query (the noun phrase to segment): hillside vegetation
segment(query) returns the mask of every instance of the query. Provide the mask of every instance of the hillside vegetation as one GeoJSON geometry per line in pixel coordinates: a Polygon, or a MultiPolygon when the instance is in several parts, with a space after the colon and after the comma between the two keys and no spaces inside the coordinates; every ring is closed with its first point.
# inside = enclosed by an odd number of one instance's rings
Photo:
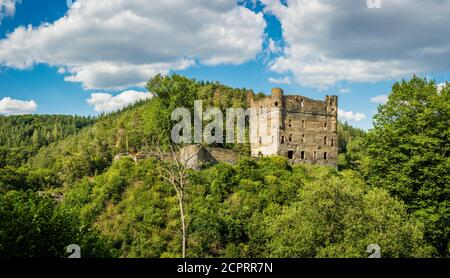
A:
{"type": "Polygon", "coordinates": [[[39,149],[52,143],[57,142],[77,132],[86,127],[90,126],[95,122],[94,118],[74,116],[57,116],[25,115],[23,116],[0,116],[0,167],[4,167],[10,165],[17,167],[24,163],[31,157],[36,154],[39,149]]]}
{"type": "MultiPolygon", "coordinates": [[[[245,156],[236,166],[223,163],[197,171],[189,171],[185,198],[187,223],[187,257],[367,257],[366,248],[368,244],[380,244],[383,257],[448,257],[450,210],[448,201],[450,164],[449,159],[449,85],[438,93],[434,83],[415,77],[395,84],[387,105],[380,106],[374,129],[367,133],[341,123],[338,128],[340,154],[339,171],[326,167],[306,165],[290,165],[286,159],[277,157],[256,160],[245,156]]],[[[33,256],[66,257],[64,246],[75,243],[80,245],[84,257],[180,257],[182,252],[180,218],[175,190],[158,173],[158,161],[151,157],[136,163],[131,159],[112,160],[116,154],[146,152],[157,141],[167,146],[172,123],[169,115],[177,106],[192,109],[194,100],[203,99],[206,106],[246,108],[247,89],[235,89],[216,83],[205,83],[175,75],[166,77],[158,76],[149,81],[147,88],[154,94],[154,98],[100,118],[91,126],[82,129],[64,139],[43,147],[21,167],[0,167],[0,251],[0,257],[33,256]]],[[[220,145],[244,154],[248,154],[248,146],[220,145]]]]}

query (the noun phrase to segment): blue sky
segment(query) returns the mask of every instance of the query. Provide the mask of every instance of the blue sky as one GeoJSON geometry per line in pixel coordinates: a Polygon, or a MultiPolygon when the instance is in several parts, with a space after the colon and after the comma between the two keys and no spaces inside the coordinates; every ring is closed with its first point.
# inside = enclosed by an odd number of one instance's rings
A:
{"type": "Polygon", "coordinates": [[[142,84],[156,73],[178,73],[201,80],[219,81],[232,87],[247,88],[268,93],[275,86],[282,87],[287,94],[300,94],[321,100],[327,95],[334,94],[340,96],[341,119],[364,129],[370,128],[377,107],[387,96],[393,83],[402,78],[408,78],[414,73],[434,79],[439,83],[449,80],[449,58],[450,40],[444,27],[449,25],[449,1],[430,1],[426,10],[418,4],[401,6],[402,1],[394,0],[378,9],[369,9],[363,0],[346,0],[339,4],[324,0],[312,0],[307,4],[301,0],[274,1],[270,0],[250,1],[240,5],[231,0],[218,0],[214,1],[196,0],[185,6],[186,1],[171,1],[172,5],[136,0],[125,1],[121,0],[102,1],[82,0],[69,8],[66,0],[0,0],[0,114],[17,114],[26,113],[95,115],[102,111],[110,111],[131,102],[148,97],[142,84]],[[428,13],[436,17],[433,24],[426,22],[428,13]],[[392,17],[398,9],[395,24],[392,17]],[[413,20],[417,26],[411,26],[413,20]]]}

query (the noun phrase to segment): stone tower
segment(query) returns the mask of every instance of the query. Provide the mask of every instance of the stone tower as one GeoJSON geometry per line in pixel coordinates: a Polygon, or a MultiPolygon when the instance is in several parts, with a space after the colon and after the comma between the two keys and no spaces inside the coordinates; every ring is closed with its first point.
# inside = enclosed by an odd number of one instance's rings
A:
{"type": "Polygon", "coordinates": [[[338,155],[337,121],[338,111],[338,96],[327,96],[324,101],[315,100],[297,95],[291,95],[285,96],[282,89],[278,88],[273,88],[271,96],[267,96],[261,99],[257,99],[252,95],[249,96],[250,107],[256,109],[258,114],[258,121],[251,121],[251,129],[258,130],[258,134],[264,134],[264,136],[259,136],[258,141],[251,144],[251,148],[252,156],[256,157],[280,155],[286,157],[294,163],[306,163],[323,165],[337,167],[338,155]]]}

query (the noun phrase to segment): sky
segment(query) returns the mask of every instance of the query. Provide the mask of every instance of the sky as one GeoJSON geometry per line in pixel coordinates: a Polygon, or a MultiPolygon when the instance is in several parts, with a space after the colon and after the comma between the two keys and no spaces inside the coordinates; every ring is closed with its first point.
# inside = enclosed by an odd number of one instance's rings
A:
{"type": "Polygon", "coordinates": [[[339,95],[339,118],[357,127],[369,129],[378,106],[387,101],[392,84],[402,79],[409,79],[414,74],[426,77],[440,84],[450,79],[450,16],[450,0],[169,0],[159,1],[137,0],[0,0],[0,115],[29,114],[63,114],[94,115],[115,110],[151,96],[144,88],[146,82],[155,75],[176,73],[200,80],[217,81],[233,87],[250,89],[268,94],[274,86],[283,88],[286,94],[297,94],[316,99],[323,99],[327,95],[339,95]]]}

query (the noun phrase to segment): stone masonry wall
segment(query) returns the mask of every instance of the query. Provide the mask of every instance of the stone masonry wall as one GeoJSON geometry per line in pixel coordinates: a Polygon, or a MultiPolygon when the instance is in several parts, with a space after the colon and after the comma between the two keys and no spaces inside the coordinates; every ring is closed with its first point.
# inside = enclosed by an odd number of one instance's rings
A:
{"type": "Polygon", "coordinates": [[[267,110],[268,118],[270,121],[278,116],[279,122],[273,121],[269,124],[261,121],[251,121],[251,128],[262,129],[264,125],[268,125],[268,141],[259,142],[251,144],[252,156],[271,156],[278,155],[286,157],[294,163],[306,163],[323,165],[337,167],[338,157],[337,119],[338,105],[338,100],[337,96],[327,96],[324,101],[315,100],[301,96],[294,95],[284,96],[282,89],[276,88],[272,90],[272,95],[259,100],[255,100],[253,95],[249,96],[250,107],[258,109],[258,113],[267,110]]]}

